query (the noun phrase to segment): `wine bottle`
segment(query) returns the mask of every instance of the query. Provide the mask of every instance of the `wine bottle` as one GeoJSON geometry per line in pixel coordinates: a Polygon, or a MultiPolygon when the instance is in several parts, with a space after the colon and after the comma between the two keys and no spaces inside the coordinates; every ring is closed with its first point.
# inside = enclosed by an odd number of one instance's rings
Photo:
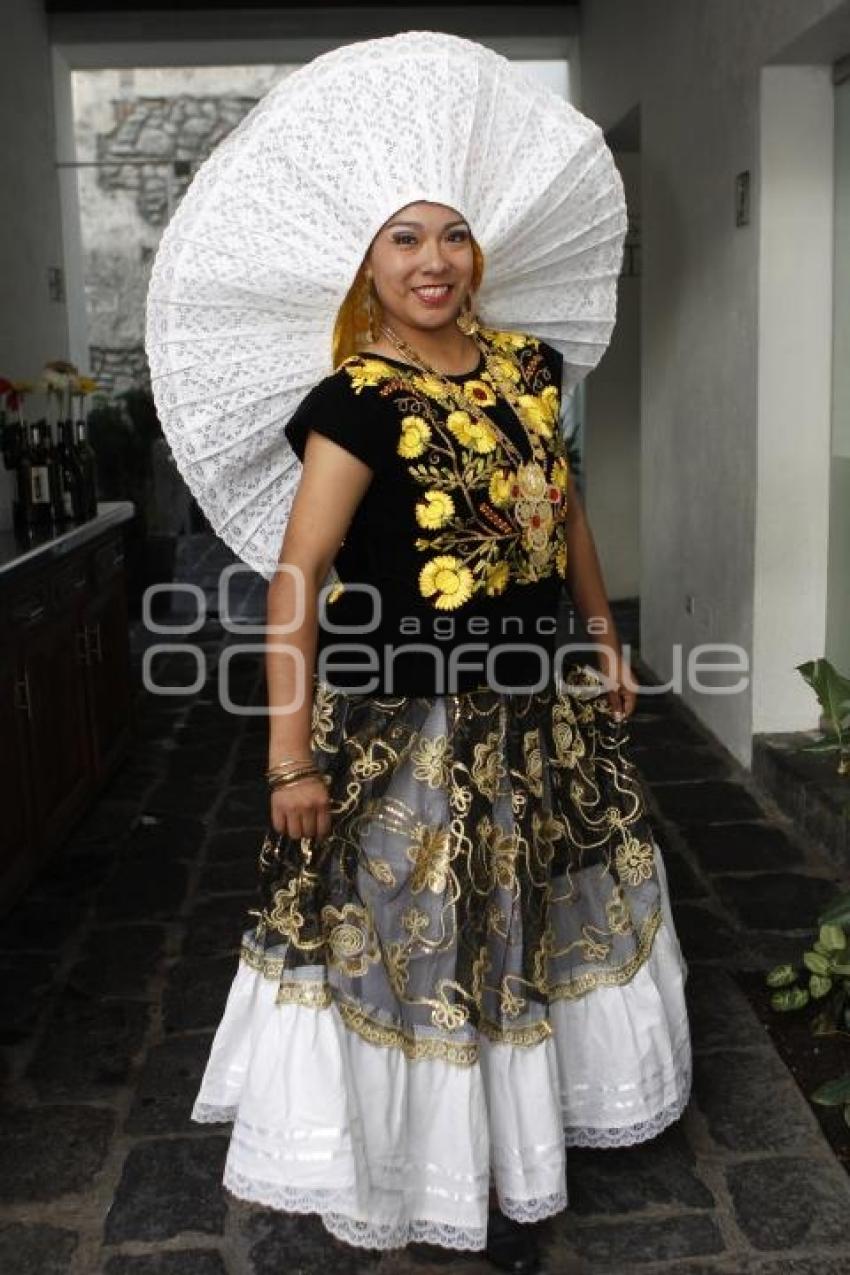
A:
{"type": "Polygon", "coordinates": [[[62,490],[63,508],[66,520],[80,522],[85,520],[84,481],[83,474],[79,464],[74,443],[73,420],[65,417],[59,424],[60,431],[59,452],[62,477],[62,490]]]}
{"type": "Polygon", "coordinates": [[[40,527],[51,524],[52,518],[49,464],[49,454],[44,435],[46,422],[43,418],[31,424],[30,468],[29,472],[31,497],[31,524],[40,527]]]}
{"type": "Polygon", "coordinates": [[[16,443],[12,456],[11,466],[15,472],[15,496],[13,500],[13,527],[21,533],[28,533],[33,524],[32,515],[32,479],[31,475],[32,459],[28,424],[22,418],[17,426],[17,436],[16,443]]]}
{"type": "Polygon", "coordinates": [[[84,518],[89,519],[97,516],[97,488],[95,455],[87,438],[86,420],[80,418],[75,423],[75,454],[83,479],[82,485],[84,518]]]}
{"type": "Polygon", "coordinates": [[[58,529],[66,522],[65,516],[62,489],[62,473],[58,445],[55,439],[52,425],[49,420],[44,420],[42,432],[47,460],[49,498],[52,522],[58,529]]]}

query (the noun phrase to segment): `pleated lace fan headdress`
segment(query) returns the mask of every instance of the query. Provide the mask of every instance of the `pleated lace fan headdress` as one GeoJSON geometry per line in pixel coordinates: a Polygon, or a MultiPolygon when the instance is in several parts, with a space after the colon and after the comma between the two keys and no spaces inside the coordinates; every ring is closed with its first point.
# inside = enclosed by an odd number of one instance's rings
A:
{"type": "Polygon", "coordinates": [[[203,163],[162,235],[148,287],[145,338],[156,408],[177,465],[215,531],[244,562],[271,579],[302,466],[284,436],[284,426],[306,393],[331,371],[335,319],[373,237],[395,211],[424,199],[452,207],[465,217],[484,255],[485,271],[474,306],[483,325],[537,335],[564,353],[566,390],[595,367],[608,344],[616,316],[616,287],[627,224],[622,182],[599,127],[552,91],[527,79],[507,59],[478,43],[440,32],[414,31],[344,46],[312,60],[273,87],[203,163]]]}

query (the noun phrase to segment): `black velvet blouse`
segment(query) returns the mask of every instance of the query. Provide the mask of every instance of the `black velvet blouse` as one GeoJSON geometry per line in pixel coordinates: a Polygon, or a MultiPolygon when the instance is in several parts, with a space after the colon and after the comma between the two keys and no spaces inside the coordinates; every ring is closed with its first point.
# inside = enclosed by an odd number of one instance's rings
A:
{"type": "Polygon", "coordinates": [[[400,360],[366,353],[351,356],[306,395],[284,429],[298,459],[303,459],[308,432],[315,430],[355,455],[374,472],[334,562],[340,579],[320,610],[316,673],[322,680],[353,693],[424,695],[462,692],[488,686],[513,694],[542,688],[553,682],[558,607],[566,571],[567,458],[559,426],[562,355],[545,341],[525,334],[482,328],[485,350],[473,372],[448,376],[457,393],[448,395],[441,381],[400,360]],[[519,450],[523,461],[517,465],[494,431],[465,409],[476,402],[519,450]],[[518,399],[525,427],[498,386],[498,376],[508,379],[518,399]],[[535,461],[532,437],[540,447],[535,461]]]}

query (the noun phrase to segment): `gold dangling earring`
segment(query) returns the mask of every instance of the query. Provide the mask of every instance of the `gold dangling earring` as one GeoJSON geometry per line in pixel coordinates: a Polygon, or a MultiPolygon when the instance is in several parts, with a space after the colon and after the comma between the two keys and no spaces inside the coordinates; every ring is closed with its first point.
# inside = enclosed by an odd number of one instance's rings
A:
{"type": "Polygon", "coordinates": [[[478,330],[478,321],[471,304],[470,294],[467,293],[462,307],[456,318],[456,324],[464,335],[471,336],[475,334],[478,330]]]}

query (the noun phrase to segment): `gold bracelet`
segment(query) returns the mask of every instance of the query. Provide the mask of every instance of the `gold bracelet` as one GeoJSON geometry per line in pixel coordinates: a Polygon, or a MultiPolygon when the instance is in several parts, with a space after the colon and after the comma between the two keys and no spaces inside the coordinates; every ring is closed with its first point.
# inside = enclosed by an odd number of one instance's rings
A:
{"type": "Polygon", "coordinates": [[[274,765],[269,767],[264,773],[268,776],[281,773],[287,773],[302,766],[315,764],[314,759],[312,757],[279,762],[274,765]]]}
{"type": "Polygon", "coordinates": [[[287,786],[291,786],[304,781],[306,779],[317,778],[321,777],[317,772],[315,775],[311,774],[303,775],[291,780],[280,781],[270,785],[270,791],[274,792],[279,788],[287,786]]]}
{"type": "Polygon", "coordinates": [[[269,787],[273,790],[279,787],[293,783],[303,778],[312,777],[320,777],[320,772],[317,767],[304,768],[286,776],[280,776],[269,780],[269,787]]]}

